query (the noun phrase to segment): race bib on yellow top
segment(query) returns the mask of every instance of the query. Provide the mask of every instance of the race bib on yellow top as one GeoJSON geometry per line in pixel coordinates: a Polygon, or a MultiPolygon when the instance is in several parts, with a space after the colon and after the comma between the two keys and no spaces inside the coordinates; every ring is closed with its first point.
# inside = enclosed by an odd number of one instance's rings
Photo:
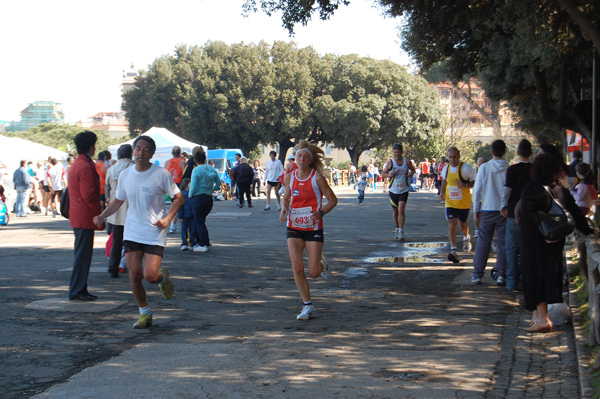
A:
{"type": "Polygon", "coordinates": [[[301,208],[292,208],[290,214],[290,219],[292,224],[292,228],[303,229],[311,229],[314,227],[314,223],[311,219],[312,207],[305,207],[301,208]]]}
{"type": "Polygon", "coordinates": [[[452,200],[462,200],[463,198],[463,190],[457,186],[449,186],[449,199],[452,200]]]}

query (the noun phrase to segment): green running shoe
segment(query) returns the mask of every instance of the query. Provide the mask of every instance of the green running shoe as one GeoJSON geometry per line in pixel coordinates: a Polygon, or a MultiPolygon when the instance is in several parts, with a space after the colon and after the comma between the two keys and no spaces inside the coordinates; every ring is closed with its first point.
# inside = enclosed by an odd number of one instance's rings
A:
{"type": "Polygon", "coordinates": [[[159,270],[160,271],[164,274],[165,278],[162,283],[159,283],[159,287],[162,294],[164,298],[168,300],[172,298],[174,289],[167,270],[165,267],[160,267],[159,270]]]}
{"type": "Polygon", "coordinates": [[[152,326],[152,315],[150,314],[140,314],[140,315],[137,321],[133,326],[136,329],[144,329],[149,327],[152,326]]]}

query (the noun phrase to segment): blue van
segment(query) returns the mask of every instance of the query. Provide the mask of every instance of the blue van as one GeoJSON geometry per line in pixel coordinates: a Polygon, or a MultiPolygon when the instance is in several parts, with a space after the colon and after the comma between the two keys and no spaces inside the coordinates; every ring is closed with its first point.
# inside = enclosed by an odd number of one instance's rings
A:
{"type": "Polygon", "coordinates": [[[244,155],[240,149],[216,149],[212,150],[207,150],[207,161],[212,161],[212,162],[220,177],[222,182],[226,183],[229,186],[231,186],[231,179],[229,173],[233,167],[235,160],[235,155],[237,154],[244,155]]]}

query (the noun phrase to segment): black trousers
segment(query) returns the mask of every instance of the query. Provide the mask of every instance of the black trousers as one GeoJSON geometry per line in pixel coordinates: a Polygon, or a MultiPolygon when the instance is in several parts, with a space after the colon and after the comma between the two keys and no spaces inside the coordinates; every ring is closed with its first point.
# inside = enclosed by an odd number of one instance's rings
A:
{"type": "Polygon", "coordinates": [[[87,282],[92,259],[94,236],[94,230],[90,229],[74,228],[75,241],[74,244],[74,261],[69,290],[69,298],[74,298],[81,294],[87,293],[87,282]]]}
{"type": "Polygon", "coordinates": [[[253,204],[252,203],[251,196],[251,182],[246,182],[242,183],[238,182],[237,184],[239,192],[238,195],[239,200],[239,204],[242,205],[244,204],[244,194],[246,197],[249,205],[253,204]]]}
{"type": "Polygon", "coordinates": [[[123,243],[124,226],[116,225],[112,224],[113,243],[111,248],[109,261],[108,265],[108,269],[109,273],[114,274],[118,274],[118,269],[121,259],[123,243]]]}

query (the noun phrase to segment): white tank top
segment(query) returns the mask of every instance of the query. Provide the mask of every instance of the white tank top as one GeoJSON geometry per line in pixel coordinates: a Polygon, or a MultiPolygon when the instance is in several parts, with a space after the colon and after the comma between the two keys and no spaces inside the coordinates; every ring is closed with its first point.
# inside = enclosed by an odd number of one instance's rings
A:
{"type": "Polygon", "coordinates": [[[392,163],[392,167],[393,179],[390,183],[389,188],[389,192],[396,194],[401,194],[406,192],[409,190],[408,179],[408,171],[407,160],[404,156],[402,165],[397,164],[394,158],[391,159],[392,163]]]}

